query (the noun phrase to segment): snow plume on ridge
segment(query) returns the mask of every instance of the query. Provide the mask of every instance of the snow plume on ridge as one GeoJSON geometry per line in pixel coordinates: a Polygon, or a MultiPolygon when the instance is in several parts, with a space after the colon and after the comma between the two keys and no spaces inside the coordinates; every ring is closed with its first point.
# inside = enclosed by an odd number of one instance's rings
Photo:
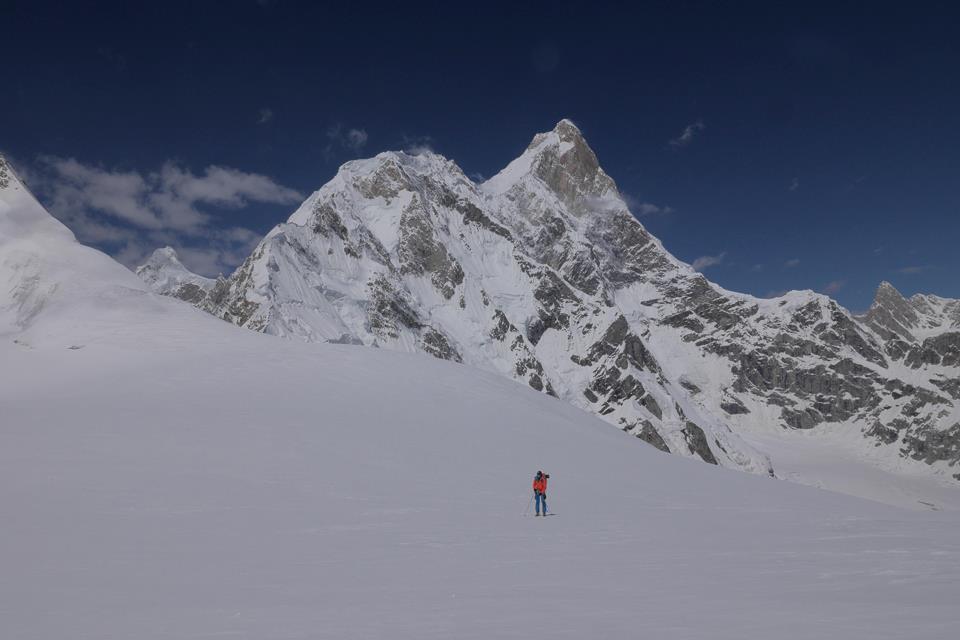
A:
{"type": "Polygon", "coordinates": [[[141,263],[157,244],[179,244],[184,257],[195,270],[212,275],[234,268],[259,240],[259,235],[243,227],[236,226],[224,228],[211,224],[219,212],[244,208],[251,203],[288,204],[302,200],[302,195],[293,189],[280,185],[266,176],[221,166],[208,166],[200,176],[174,162],[167,162],[158,171],[143,173],[138,171],[112,170],[83,163],[74,158],[41,157],[38,187],[41,194],[49,202],[51,211],[77,234],[81,241],[109,248],[121,262],[131,267],[141,263]]]}
{"type": "Polygon", "coordinates": [[[696,271],[701,272],[710,267],[720,265],[723,263],[726,256],[726,252],[723,252],[715,256],[710,256],[708,255],[699,257],[695,259],[691,266],[696,271]]]}

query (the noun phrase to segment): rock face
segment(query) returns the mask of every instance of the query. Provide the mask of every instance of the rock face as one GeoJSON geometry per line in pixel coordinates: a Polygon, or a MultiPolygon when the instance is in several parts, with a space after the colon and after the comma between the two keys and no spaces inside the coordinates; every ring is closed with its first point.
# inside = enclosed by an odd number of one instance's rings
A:
{"type": "Polygon", "coordinates": [[[9,188],[11,180],[9,166],[6,160],[3,156],[0,156],[0,188],[9,188]]]}
{"type": "MultiPolygon", "coordinates": [[[[486,183],[474,184],[453,162],[433,154],[387,153],[343,165],[333,180],[311,195],[286,223],[275,227],[231,277],[185,292],[182,275],[170,278],[169,291],[232,323],[299,340],[341,342],[424,353],[497,372],[588,410],[661,450],[756,473],[775,474],[775,462],[740,436],[777,429],[815,429],[834,423],[857,434],[882,464],[914,460],[938,474],[956,472],[960,418],[957,406],[960,347],[960,303],[924,295],[906,300],[889,285],[881,285],[875,305],[858,319],[827,297],[805,290],[766,300],[724,291],[675,258],[636,220],[576,126],[564,119],[550,132],[537,135],[523,154],[486,183]]],[[[145,266],[143,274],[165,273],[145,266]]]]}

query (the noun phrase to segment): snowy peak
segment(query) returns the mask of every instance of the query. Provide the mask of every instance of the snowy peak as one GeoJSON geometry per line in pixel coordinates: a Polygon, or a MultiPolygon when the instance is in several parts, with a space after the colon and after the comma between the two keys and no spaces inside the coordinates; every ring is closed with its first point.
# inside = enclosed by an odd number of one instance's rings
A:
{"type": "Polygon", "coordinates": [[[192,272],[183,265],[174,249],[170,246],[155,250],[148,260],[142,265],[136,269],[136,273],[154,292],[178,298],[193,303],[201,301],[209,290],[213,287],[216,281],[199,275],[192,272]]]}
{"type": "Polygon", "coordinates": [[[75,237],[71,231],[47,212],[18,177],[6,159],[0,154],[0,244],[26,238],[44,236],[63,242],[75,242],[75,237]]]}
{"type": "Polygon", "coordinates": [[[159,248],[155,250],[145,264],[137,270],[139,276],[142,269],[149,268],[154,271],[161,269],[167,269],[185,272],[189,272],[186,268],[180,261],[177,252],[172,247],[168,246],[167,247],[159,248]]]}
{"type": "Polygon", "coordinates": [[[884,281],[879,285],[872,307],[859,319],[885,340],[898,338],[910,343],[916,343],[944,332],[960,329],[960,301],[929,295],[917,294],[907,299],[889,282],[884,281]]]}
{"type": "Polygon", "coordinates": [[[863,321],[883,338],[888,339],[896,335],[908,341],[916,340],[910,330],[917,325],[919,319],[915,309],[891,283],[884,281],[879,286],[873,303],[868,311],[863,317],[863,321]]]}
{"type": "Polygon", "coordinates": [[[927,331],[934,330],[960,330],[960,300],[944,298],[927,294],[916,294],[909,299],[911,305],[923,319],[923,326],[927,331]]]}
{"type": "Polygon", "coordinates": [[[0,290],[9,294],[0,299],[0,334],[18,334],[21,341],[29,329],[31,341],[43,335],[55,343],[63,339],[57,323],[66,322],[76,326],[78,322],[73,316],[82,308],[90,310],[90,316],[106,317],[118,307],[117,302],[120,298],[144,294],[145,286],[134,274],[101,252],[79,244],[71,231],[47,212],[15,174],[7,161],[0,157],[0,290]]]}
{"type": "MultiPolygon", "coordinates": [[[[580,131],[570,120],[563,119],[550,132],[537,134],[522,155],[511,163],[502,171],[482,185],[482,189],[491,196],[509,194],[515,198],[523,198],[523,191],[534,192],[539,189],[532,181],[538,182],[544,186],[575,214],[580,215],[596,209],[596,199],[614,198],[622,206],[614,181],[600,168],[597,158],[580,131]]],[[[602,206],[598,209],[605,210],[610,206],[602,206]]]]}

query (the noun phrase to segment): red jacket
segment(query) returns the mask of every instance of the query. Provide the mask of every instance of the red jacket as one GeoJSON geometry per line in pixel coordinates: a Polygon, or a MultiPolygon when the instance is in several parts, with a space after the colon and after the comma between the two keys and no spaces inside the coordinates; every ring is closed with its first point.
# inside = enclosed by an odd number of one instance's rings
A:
{"type": "Polygon", "coordinates": [[[543,475],[538,479],[535,477],[533,481],[533,490],[538,493],[545,493],[547,488],[547,476],[543,475]]]}

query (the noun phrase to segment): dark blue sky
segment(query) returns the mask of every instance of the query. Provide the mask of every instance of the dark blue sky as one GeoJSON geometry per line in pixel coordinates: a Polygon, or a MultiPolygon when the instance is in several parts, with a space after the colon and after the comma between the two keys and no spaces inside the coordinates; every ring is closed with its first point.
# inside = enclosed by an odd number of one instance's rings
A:
{"type": "MultiPolygon", "coordinates": [[[[490,176],[522,151],[535,133],[571,117],[583,131],[604,167],[633,200],[670,210],[641,217],[672,253],[687,261],[714,256],[716,264],[704,270],[723,287],[764,295],[793,287],[828,291],[855,311],[868,306],[876,285],[885,278],[907,293],[925,291],[960,298],[960,16],[950,3],[905,3],[893,9],[878,4],[647,2],[641,8],[601,3],[319,5],[319,2],[3,3],[1,25],[5,62],[0,100],[0,148],[12,157],[51,208],[57,208],[58,179],[86,192],[114,176],[141,176],[154,194],[181,187],[181,202],[204,213],[201,234],[187,221],[166,236],[173,242],[200,247],[212,237],[221,249],[230,242],[218,231],[240,226],[262,234],[296,206],[287,192],[251,188],[229,201],[182,195],[184,182],[164,175],[160,167],[176,168],[178,177],[213,179],[204,172],[210,164],[265,175],[280,185],[306,194],[333,177],[337,165],[355,156],[423,144],[457,161],[468,174],[490,176]],[[689,144],[671,145],[690,126],[689,144]]],[[[118,255],[123,238],[103,230],[87,238],[118,255]]],[[[228,264],[243,252],[222,250],[213,264],[228,264]]],[[[140,237],[144,245],[166,238],[156,227],[140,237]]]]}

